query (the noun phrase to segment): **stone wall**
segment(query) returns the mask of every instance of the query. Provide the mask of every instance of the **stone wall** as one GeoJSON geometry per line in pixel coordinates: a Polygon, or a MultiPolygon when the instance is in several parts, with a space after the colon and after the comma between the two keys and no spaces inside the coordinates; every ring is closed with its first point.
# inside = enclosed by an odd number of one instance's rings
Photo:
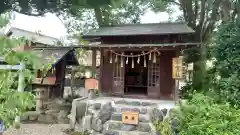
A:
{"type": "Polygon", "coordinates": [[[43,111],[39,112],[40,111],[31,111],[27,112],[21,117],[21,121],[28,121],[44,123],[49,124],[69,124],[68,114],[69,116],[71,109],[71,104],[67,103],[62,99],[56,99],[52,101],[45,102],[44,105],[45,106],[43,111]]]}

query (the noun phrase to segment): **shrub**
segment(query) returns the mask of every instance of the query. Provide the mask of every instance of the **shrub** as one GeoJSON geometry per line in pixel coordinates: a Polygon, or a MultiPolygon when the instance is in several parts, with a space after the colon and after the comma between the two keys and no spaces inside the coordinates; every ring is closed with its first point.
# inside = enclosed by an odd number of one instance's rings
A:
{"type": "Polygon", "coordinates": [[[219,104],[215,102],[215,100],[209,97],[202,94],[195,94],[192,99],[185,104],[179,104],[179,109],[176,109],[172,112],[171,117],[177,120],[179,124],[178,127],[178,131],[179,129],[181,135],[235,135],[240,134],[240,110],[233,107],[231,105],[227,103],[223,104],[219,104]]]}
{"type": "Polygon", "coordinates": [[[159,135],[174,135],[174,131],[172,127],[171,121],[168,117],[167,119],[165,119],[162,121],[158,121],[154,122],[154,126],[155,126],[157,132],[161,134],[159,135]]]}
{"type": "Polygon", "coordinates": [[[216,60],[215,67],[217,72],[216,73],[217,77],[220,76],[220,79],[216,82],[216,86],[214,89],[215,93],[219,94],[220,98],[219,97],[220,100],[225,99],[224,101],[227,101],[231,103],[231,105],[240,105],[240,97],[239,99],[240,93],[240,43],[240,23],[238,22],[231,22],[229,23],[221,26],[216,35],[216,44],[214,47],[213,56],[216,60]]]}

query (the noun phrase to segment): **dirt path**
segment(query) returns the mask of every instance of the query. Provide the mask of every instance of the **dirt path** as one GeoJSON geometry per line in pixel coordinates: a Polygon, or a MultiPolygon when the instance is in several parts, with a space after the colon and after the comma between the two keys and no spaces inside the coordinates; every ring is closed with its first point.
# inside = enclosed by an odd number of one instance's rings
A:
{"type": "Polygon", "coordinates": [[[49,124],[22,124],[20,128],[21,129],[16,129],[12,128],[7,130],[3,135],[68,135],[64,133],[63,130],[68,128],[68,125],[66,124],[51,124],[53,125],[49,124]]]}

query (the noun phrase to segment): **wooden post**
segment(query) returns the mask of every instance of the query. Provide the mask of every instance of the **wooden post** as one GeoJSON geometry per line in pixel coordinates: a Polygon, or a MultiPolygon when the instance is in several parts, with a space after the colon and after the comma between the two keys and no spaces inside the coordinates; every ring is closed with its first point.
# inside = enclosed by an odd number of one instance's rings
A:
{"type": "Polygon", "coordinates": [[[100,69],[99,73],[100,71],[99,78],[99,82],[98,89],[100,93],[101,91],[102,85],[101,87],[102,81],[102,77],[103,65],[104,53],[104,49],[101,48],[100,51],[100,69]]]}
{"type": "MultiPolygon", "coordinates": [[[[23,92],[24,90],[24,73],[23,75],[24,63],[22,62],[21,61],[20,66],[19,72],[20,70],[19,74],[18,83],[18,92],[23,92]]],[[[20,122],[20,116],[16,116],[15,121],[18,125],[20,122]]]]}
{"type": "Polygon", "coordinates": [[[96,57],[97,53],[95,48],[93,48],[92,51],[92,71],[94,74],[95,76],[96,72],[96,57]]]}

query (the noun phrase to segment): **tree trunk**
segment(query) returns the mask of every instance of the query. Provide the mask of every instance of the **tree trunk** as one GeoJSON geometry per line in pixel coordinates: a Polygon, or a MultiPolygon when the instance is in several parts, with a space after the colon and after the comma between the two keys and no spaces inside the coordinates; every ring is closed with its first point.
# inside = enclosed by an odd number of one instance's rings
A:
{"type": "Polygon", "coordinates": [[[103,24],[103,20],[101,8],[97,7],[95,9],[94,7],[95,16],[99,26],[100,28],[103,24]]]}
{"type": "MultiPolygon", "coordinates": [[[[206,66],[207,54],[206,56],[207,50],[207,42],[212,36],[211,37],[214,27],[215,29],[215,24],[217,20],[217,17],[220,5],[222,1],[220,0],[216,0],[218,1],[214,1],[211,14],[208,23],[203,23],[199,26],[197,26],[196,36],[196,40],[199,41],[200,41],[201,45],[200,47],[198,61],[197,60],[194,64],[193,81],[193,85],[194,89],[198,90],[202,90],[204,87],[203,80],[204,82],[206,70],[206,66]]],[[[203,11],[204,10],[200,11],[203,12],[203,11]]],[[[203,2],[205,1],[200,1],[203,2]]],[[[205,19],[207,18],[202,18],[205,19]]],[[[202,21],[201,19],[200,22],[202,21]]],[[[204,11],[205,13],[205,10],[204,11]]]]}
{"type": "Polygon", "coordinates": [[[237,19],[240,23],[240,0],[238,0],[235,6],[235,8],[237,16],[237,19]]]}

